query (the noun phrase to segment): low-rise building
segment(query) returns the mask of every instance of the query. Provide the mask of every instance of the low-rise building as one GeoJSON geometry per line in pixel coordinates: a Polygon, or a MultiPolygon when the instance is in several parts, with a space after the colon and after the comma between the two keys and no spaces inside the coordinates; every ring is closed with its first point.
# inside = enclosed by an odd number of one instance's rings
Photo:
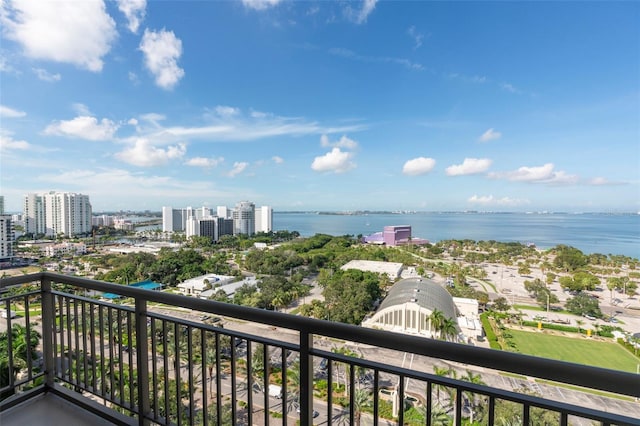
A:
{"type": "Polygon", "coordinates": [[[208,274],[189,279],[177,285],[177,287],[181,293],[190,296],[195,296],[199,297],[201,293],[207,290],[220,288],[232,282],[236,278],[233,276],[229,276],[213,274],[208,274]]]}
{"type": "Polygon", "coordinates": [[[394,280],[400,277],[403,267],[403,263],[377,261],[363,260],[352,260],[340,268],[343,270],[353,269],[372,272],[380,274],[387,274],[390,279],[394,280]]]}
{"type": "Polygon", "coordinates": [[[68,254],[81,255],[87,253],[87,246],[83,243],[75,243],[65,242],[65,243],[46,245],[43,250],[46,256],[51,257],[62,256],[68,254]]]}

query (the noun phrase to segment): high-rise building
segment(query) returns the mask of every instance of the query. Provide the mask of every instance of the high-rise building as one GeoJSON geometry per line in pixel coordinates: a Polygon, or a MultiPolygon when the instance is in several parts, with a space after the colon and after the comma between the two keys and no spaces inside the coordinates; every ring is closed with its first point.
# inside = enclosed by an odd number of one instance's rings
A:
{"type": "Polygon", "coordinates": [[[229,211],[229,209],[225,206],[217,206],[217,216],[220,218],[226,219],[230,218],[229,211]]]}
{"type": "Polygon", "coordinates": [[[4,196],[1,196],[0,194],[0,215],[3,215],[5,210],[4,209],[4,196]]]}
{"type": "Polygon", "coordinates": [[[216,241],[220,239],[223,235],[234,235],[234,223],[233,219],[224,218],[219,216],[217,219],[217,237],[216,241]]]}
{"type": "Polygon", "coordinates": [[[272,219],[273,211],[271,207],[267,206],[263,206],[255,209],[255,233],[262,232],[267,233],[273,231],[272,224],[272,219]]]}
{"type": "Polygon", "coordinates": [[[255,234],[255,205],[248,201],[242,201],[237,203],[233,212],[234,235],[251,235],[255,234]]]}
{"type": "Polygon", "coordinates": [[[215,212],[218,216],[213,216],[211,210],[206,207],[196,208],[189,207],[182,209],[174,209],[169,206],[162,207],[162,232],[185,232],[186,237],[197,236],[209,236],[216,242],[224,235],[253,235],[257,232],[272,232],[272,208],[266,205],[256,209],[254,202],[243,201],[236,204],[235,209],[230,209],[225,206],[218,206],[215,212]]]}
{"type": "Polygon", "coordinates": [[[0,215],[0,263],[10,262],[12,257],[14,256],[14,231],[10,215],[0,215]]]}
{"type": "Polygon", "coordinates": [[[219,239],[218,226],[218,218],[213,216],[209,216],[198,221],[199,231],[199,236],[209,237],[212,241],[216,241],[219,239]]]}
{"type": "Polygon", "coordinates": [[[41,234],[45,234],[45,209],[42,195],[32,193],[25,196],[23,208],[23,216],[25,232],[35,235],[41,234]]]}
{"type": "Polygon", "coordinates": [[[24,202],[24,210],[25,232],[36,234],[44,234],[48,236],[54,236],[61,234],[68,236],[80,235],[90,233],[92,228],[92,209],[88,195],[76,193],[52,192],[44,194],[26,194],[24,202]]]}
{"type": "Polygon", "coordinates": [[[199,220],[194,217],[190,217],[186,219],[185,232],[185,234],[187,239],[193,236],[199,236],[200,234],[199,224],[199,220]]]}

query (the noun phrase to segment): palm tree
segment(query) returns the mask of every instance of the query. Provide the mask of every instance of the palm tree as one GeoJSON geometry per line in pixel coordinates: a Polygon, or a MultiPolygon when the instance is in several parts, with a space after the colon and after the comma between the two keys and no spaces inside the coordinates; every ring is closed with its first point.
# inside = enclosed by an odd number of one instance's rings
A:
{"type": "Polygon", "coordinates": [[[582,320],[579,320],[579,319],[575,321],[578,328],[578,333],[581,334],[581,327],[586,323],[582,320]]]}
{"type": "Polygon", "coordinates": [[[435,406],[428,409],[426,405],[421,405],[417,407],[417,408],[422,417],[426,420],[427,416],[430,416],[430,424],[433,426],[449,426],[451,423],[451,418],[447,413],[445,409],[440,406],[435,406]]]}
{"type": "Polygon", "coordinates": [[[204,357],[206,366],[208,371],[208,378],[210,382],[210,392],[212,392],[213,388],[214,371],[217,363],[217,352],[214,344],[207,344],[204,357]]]}
{"type": "MultiPolygon", "coordinates": [[[[482,422],[484,415],[484,410],[486,398],[480,397],[476,394],[472,394],[468,392],[463,393],[467,399],[471,404],[471,416],[470,420],[473,424],[474,415],[477,422],[482,422]]],[[[478,373],[474,373],[470,370],[466,370],[466,375],[460,377],[461,380],[469,382],[478,385],[486,385],[486,383],[482,380],[482,376],[478,373]]]]}
{"type": "Polygon", "coordinates": [[[443,312],[437,309],[434,309],[428,318],[430,331],[437,333],[440,333],[445,319],[443,312]]]}
{"type": "Polygon", "coordinates": [[[0,333],[0,388],[9,385],[12,379],[14,380],[21,369],[27,367],[27,361],[29,358],[29,351],[31,360],[35,360],[37,357],[35,351],[40,339],[40,334],[36,331],[32,329],[27,337],[27,328],[19,324],[13,324],[11,330],[11,353],[12,355],[10,360],[8,343],[10,339],[7,331],[0,333]],[[11,370],[13,374],[13,379],[8,375],[11,370]]]}
{"type": "Polygon", "coordinates": [[[180,336],[175,334],[180,332],[182,328],[176,324],[173,330],[171,330],[166,338],[167,344],[167,354],[164,354],[173,360],[173,364],[177,375],[181,367],[182,361],[188,361],[188,352],[187,341],[180,336]],[[176,336],[178,340],[176,345],[176,336]]]}
{"type": "Polygon", "coordinates": [[[371,394],[368,390],[364,389],[356,389],[354,395],[354,405],[352,408],[354,412],[354,418],[356,426],[360,426],[362,413],[365,409],[371,405],[371,394]]]}
{"type": "Polygon", "coordinates": [[[272,305],[276,311],[281,307],[285,307],[284,297],[281,293],[277,293],[274,297],[271,302],[272,305]]]}
{"type": "Polygon", "coordinates": [[[457,324],[455,320],[451,318],[446,318],[442,324],[441,329],[441,339],[446,340],[452,340],[458,333],[457,324]]]}
{"type": "MultiPolygon", "coordinates": [[[[443,377],[447,377],[450,373],[452,368],[448,367],[440,367],[436,365],[433,366],[434,373],[438,376],[443,377]]],[[[436,385],[436,399],[439,403],[440,401],[440,390],[441,388],[445,388],[445,386],[441,385],[436,385]]]]}

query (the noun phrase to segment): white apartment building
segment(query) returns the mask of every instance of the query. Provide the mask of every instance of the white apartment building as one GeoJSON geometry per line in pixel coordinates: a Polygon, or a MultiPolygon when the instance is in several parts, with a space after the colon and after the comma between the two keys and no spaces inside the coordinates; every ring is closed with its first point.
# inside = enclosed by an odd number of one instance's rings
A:
{"type": "Polygon", "coordinates": [[[0,215],[0,262],[5,262],[9,261],[13,258],[14,254],[14,235],[12,221],[10,215],[0,215]]]}
{"type": "Polygon", "coordinates": [[[87,246],[83,243],[72,243],[64,242],[66,243],[48,245],[44,248],[44,252],[46,256],[52,257],[59,256],[67,254],[77,254],[79,255],[87,253],[87,246]]]}
{"type": "Polygon", "coordinates": [[[100,216],[96,216],[92,217],[92,224],[95,226],[104,226],[109,227],[114,226],[114,222],[116,218],[114,216],[106,215],[98,215],[100,216]]]}
{"type": "Polygon", "coordinates": [[[273,230],[272,224],[272,220],[273,212],[272,208],[268,206],[263,206],[255,209],[255,233],[263,232],[267,233],[273,230]]]}
{"type": "Polygon", "coordinates": [[[24,202],[24,219],[26,233],[43,234],[47,236],[55,236],[59,234],[70,236],[90,233],[92,228],[92,210],[88,195],[83,194],[56,192],[51,192],[44,194],[26,194],[24,202]]]}
{"type": "Polygon", "coordinates": [[[228,206],[217,206],[217,217],[225,219],[230,218],[230,210],[226,207],[228,206]]]}
{"type": "Polygon", "coordinates": [[[216,242],[222,235],[253,235],[257,232],[271,232],[273,228],[272,222],[273,212],[272,207],[266,206],[256,208],[254,203],[247,201],[237,203],[234,210],[224,206],[218,206],[216,210],[217,215],[212,215],[212,210],[206,207],[196,208],[189,207],[182,209],[174,209],[169,206],[162,207],[162,232],[185,232],[186,237],[197,236],[209,236],[216,242]]]}
{"type": "Polygon", "coordinates": [[[237,203],[232,213],[234,230],[234,235],[251,235],[255,234],[255,204],[248,201],[242,201],[237,203]]]}
{"type": "Polygon", "coordinates": [[[45,208],[43,202],[43,197],[39,194],[32,193],[25,196],[23,208],[23,216],[25,232],[30,233],[35,235],[40,234],[45,234],[45,208]]]}

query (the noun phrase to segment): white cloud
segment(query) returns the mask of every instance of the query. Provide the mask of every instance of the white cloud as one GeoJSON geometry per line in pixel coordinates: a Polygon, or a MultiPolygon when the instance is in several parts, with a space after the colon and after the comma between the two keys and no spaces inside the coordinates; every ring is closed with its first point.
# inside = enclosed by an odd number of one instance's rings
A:
{"type": "Polygon", "coordinates": [[[32,70],[40,80],[48,82],[53,82],[60,81],[62,76],[58,73],[53,74],[48,72],[47,70],[40,68],[32,68],[32,70]]]}
{"type": "Polygon", "coordinates": [[[523,166],[514,171],[508,172],[490,174],[490,177],[496,177],[500,178],[503,177],[512,181],[538,181],[550,179],[553,175],[553,170],[554,166],[551,162],[544,165],[536,167],[531,167],[523,166]]]}
{"type": "Polygon", "coordinates": [[[95,117],[87,116],[79,116],[71,120],[62,120],[51,124],[45,129],[44,133],[49,134],[74,137],[95,141],[108,140],[112,138],[114,134],[118,129],[119,125],[108,119],[103,119],[99,122],[95,117]]]}
{"type": "Polygon", "coordinates": [[[128,74],[129,81],[135,85],[136,85],[139,83],[139,79],[136,73],[130,71],[128,74]]]}
{"type": "Polygon", "coordinates": [[[259,10],[264,10],[275,6],[279,4],[282,0],[242,0],[243,5],[248,9],[259,10]]]}
{"type": "Polygon", "coordinates": [[[215,110],[216,114],[222,117],[230,117],[238,115],[241,111],[239,109],[235,107],[225,106],[216,106],[215,110]]]}
{"type": "Polygon", "coordinates": [[[22,150],[22,151],[30,149],[31,145],[27,142],[23,140],[15,140],[11,135],[6,132],[0,132],[0,152],[6,152],[14,150],[22,150]]]}
{"type": "Polygon", "coordinates": [[[363,62],[374,63],[388,63],[400,65],[408,69],[413,70],[420,71],[424,70],[424,66],[420,63],[416,63],[404,58],[381,56],[372,56],[360,55],[346,48],[330,48],[328,52],[329,54],[363,62]]]}
{"type": "Polygon", "coordinates": [[[82,116],[91,116],[93,115],[90,110],[88,106],[82,103],[74,103],[72,104],[72,108],[76,113],[77,115],[82,116]]]}
{"type": "Polygon", "coordinates": [[[358,131],[367,127],[362,124],[353,124],[339,127],[323,126],[317,123],[300,118],[281,117],[261,112],[257,118],[255,112],[251,112],[250,117],[246,117],[240,110],[234,108],[235,114],[231,116],[215,114],[211,114],[206,117],[212,122],[207,125],[190,127],[177,126],[162,128],[156,119],[151,122],[158,128],[147,136],[155,140],[161,140],[167,143],[173,141],[180,141],[186,138],[195,138],[204,139],[211,142],[220,141],[238,141],[255,140],[286,135],[293,136],[340,133],[358,131]]]}
{"type": "Polygon", "coordinates": [[[337,141],[331,142],[326,134],[322,134],[321,137],[321,147],[335,147],[348,149],[352,150],[358,148],[358,143],[344,135],[337,141]]]}
{"type": "Polygon", "coordinates": [[[353,8],[349,4],[345,9],[345,13],[348,19],[358,24],[362,24],[366,22],[368,17],[373,11],[375,7],[378,0],[362,0],[362,8],[358,10],[353,8]]]}
{"type": "Polygon", "coordinates": [[[26,112],[21,111],[13,109],[9,107],[2,105],[0,105],[0,117],[5,118],[19,118],[24,117],[26,116],[26,112]]]}
{"type": "Polygon", "coordinates": [[[147,113],[139,116],[139,118],[145,121],[152,123],[152,124],[159,125],[159,122],[162,121],[166,120],[166,116],[162,114],[156,113],[147,113]]]}
{"type": "Polygon", "coordinates": [[[270,114],[264,112],[252,110],[250,114],[251,117],[257,119],[262,119],[266,118],[270,116],[270,114]]]}
{"type": "Polygon", "coordinates": [[[172,31],[163,30],[156,32],[146,29],[141,42],[139,48],[144,54],[145,65],[154,76],[156,84],[160,87],[167,90],[173,88],[184,75],[184,70],[178,66],[178,61],[182,54],[182,42],[175,35],[172,31]]]}
{"type": "Polygon", "coordinates": [[[419,32],[416,28],[415,26],[412,26],[408,28],[407,33],[414,41],[414,49],[417,49],[421,47],[423,43],[424,34],[419,32]]]}
{"type": "Polygon", "coordinates": [[[186,145],[181,143],[174,146],[170,146],[165,149],[155,147],[146,139],[142,138],[138,138],[135,142],[133,146],[114,155],[116,158],[126,163],[142,167],[148,167],[164,165],[170,161],[182,158],[186,152],[186,145]]]}
{"type": "Polygon", "coordinates": [[[140,24],[144,19],[146,11],[146,0],[118,0],[118,9],[124,14],[128,21],[128,29],[133,33],[137,33],[139,28],[140,24]]]}
{"type": "Polygon", "coordinates": [[[224,161],[224,157],[213,158],[199,157],[195,157],[185,161],[185,165],[197,167],[212,168],[217,166],[224,161]]]}
{"type": "Polygon", "coordinates": [[[409,160],[404,164],[402,172],[406,175],[413,176],[422,175],[430,172],[435,166],[436,162],[433,158],[420,157],[409,160]]]}
{"type": "Polygon", "coordinates": [[[474,195],[467,200],[469,203],[481,205],[513,206],[517,206],[529,204],[531,202],[526,199],[516,199],[508,197],[494,198],[493,195],[483,196],[474,195]]]}
{"type": "Polygon", "coordinates": [[[479,139],[480,142],[488,142],[488,141],[500,139],[502,135],[501,132],[496,131],[492,128],[490,128],[481,135],[479,139]]]}
{"type": "Polygon", "coordinates": [[[466,83],[474,83],[481,84],[487,82],[487,78],[485,76],[471,75],[473,76],[466,75],[459,73],[449,73],[445,74],[445,76],[450,79],[454,79],[462,81],[466,83]]]}
{"type": "Polygon", "coordinates": [[[596,178],[592,178],[589,182],[590,185],[598,186],[603,185],[607,185],[611,184],[606,178],[602,177],[594,177],[596,178]]]}
{"type": "Polygon", "coordinates": [[[323,172],[332,171],[336,173],[341,173],[346,172],[356,167],[356,165],[351,160],[353,153],[341,151],[339,147],[334,147],[331,151],[322,156],[315,157],[314,161],[312,163],[311,167],[314,171],[323,172]]]}
{"type": "Polygon", "coordinates": [[[489,173],[489,178],[500,179],[506,179],[511,181],[530,182],[553,184],[574,184],[578,182],[578,177],[574,175],[569,175],[563,171],[554,171],[554,165],[551,163],[547,163],[542,166],[534,167],[529,167],[523,166],[514,171],[489,173]]]}
{"type": "Polygon", "coordinates": [[[500,86],[503,90],[507,91],[514,94],[520,94],[522,93],[521,90],[520,90],[513,85],[509,83],[501,83],[500,86]]]}
{"type": "Polygon", "coordinates": [[[128,126],[129,125],[136,126],[138,125],[138,120],[134,118],[132,118],[127,121],[128,126]]]}
{"type": "Polygon", "coordinates": [[[579,179],[577,175],[570,175],[563,171],[557,171],[559,172],[554,172],[550,178],[542,181],[544,183],[552,184],[565,185],[575,184],[579,182],[579,179]]]}
{"type": "Polygon", "coordinates": [[[72,64],[97,73],[103,69],[103,58],[109,51],[117,35],[115,23],[106,10],[104,2],[100,0],[88,1],[30,1],[8,0],[0,3],[1,10],[0,17],[6,37],[22,45],[25,56],[32,58],[72,64]]]}
{"type": "Polygon", "coordinates": [[[272,159],[276,164],[282,164],[284,161],[284,159],[278,156],[273,156],[272,159]]]}
{"type": "Polygon", "coordinates": [[[175,176],[166,176],[154,174],[145,174],[146,170],[132,172],[124,169],[94,167],[90,169],[66,168],[62,171],[38,176],[38,180],[42,182],[44,189],[52,186],[65,188],[82,193],[91,194],[91,201],[94,211],[113,209],[129,209],[132,205],[143,206],[138,208],[156,209],[170,199],[182,205],[190,205],[194,200],[202,200],[202,194],[206,194],[214,199],[226,199],[235,200],[236,194],[216,188],[210,179],[200,181],[192,179],[181,180],[175,176]]]}
{"type": "Polygon", "coordinates": [[[445,171],[448,176],[468,175],[482,173],[484,172],[491,166],[492,162],[490,159],[465,158],[462,164],[454,165],[447,167],[445,171]]]}
{"type": "Polygon", "coordinates": [[[245,162],[235,162],[231,171],[227,172],[229,177],[234,177],[241,173],[248,167],[249,163],[245,162]]]}

